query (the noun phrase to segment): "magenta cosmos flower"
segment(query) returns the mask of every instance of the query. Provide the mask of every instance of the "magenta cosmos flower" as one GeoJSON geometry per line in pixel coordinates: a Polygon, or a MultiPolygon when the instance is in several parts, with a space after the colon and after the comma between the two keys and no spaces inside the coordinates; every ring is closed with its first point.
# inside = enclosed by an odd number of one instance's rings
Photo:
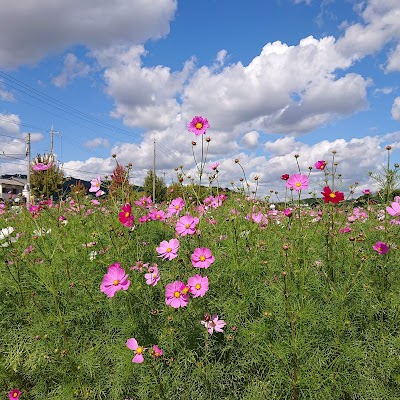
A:
{"type": "Polygon", "coordinates": [[[380,254],[384,255],[385,254],[389,251],[389,247],[386,243],[379,241],[374,245],[371,247],[380,254]]]}
{"type": "Polygon", "coordinates": [[[125,226],[129,228],[131,228],[133,225],[134,221],[134,217],[132,214],[132,208],[130,204],[128,203],[127,203],[122,207],[122,211],[119,213],[118,218],[119,216],[119,221],[125,226]]]}
{"type": "Polygon", "coordinates": [[[203,297],[208,290],[209,286],[207,277],[202,277],[202,276],[198,274],[194,276],[193,276],[188,279],[188,285],[190,289],[190,293],[192,294],[193,298],[199,297],[203,297]]]}
{"type": "Polygon", "coordinates": [[[206,248],[196,248],[191,256],[192,265],[197,268],[208,268],[215,260],[214,256],[212,254],[210,249],[206,248]]]}
{"type": "Polygon", "coordinates": [[[14,400],[18,400],[21,394],[21,390],[20,392],[18,389],[14,389],[12,390],[8,393],[9,397],[9,399],[14,400]]]}
{"type": "Polygon", "coordinates": [[[223,332],[223,329],[226,324],[224,320],[220,320],[218,319],[218,315],[214,314],[212,316],[206,315],[204,320],[200,322],[202,323],[201,324],[205,326],[210,334],[213,334],[214,330],[216,332],[223,332]]]}
{"type": "Polygon", "coordinates": [[[135,355],[132,360],[133,363],[142,363],[144,360],[143,353],[145,349],[141,346],[139,346],[137,341],[135,338],[131,338],[127,340],[126,345],[129,349],[134,351],[135,355]]]}
{"type": "Polygon", "coordinates": [[[118,262],[109,266],[107,274],[104,275],[102,282],[99,289],[109,297],[114,297],[115,293],[120,290],[126,290],[130,287],[130,282],[128,279],[128,274],[126,274],[124,269],[120,265],[118,262]]]}
{"type": "Polygon", "coordinates": [[[179,242],[178,240],[174,238],[169,241],[165,241],[165,240],[161,242],[159,247],[156,248],[156,251],[160,254],[159,257],[162,257],[163,260],[167,259],[171,260],[177,257],[177,252],[179,248],[179,242]]]}
{"type": "Polygon", "coordinates": [[[155,266],[151,266],[153,267],[148,268],[148,274],[147,272],[144,276],[146,280],[146,284],[150,285],[155,286],[160,279],[160,276],[158,268],[155,266]]]}
{"type": "Polygon", "coordinates": [[[196,136],[200,136],[201,134],[205,134],[207,130],[210,126],[207,119],[200,116],[195,116],[192,120],[192,121],[187,125],[188,131],[195,133],[196,136]]]}
{"type": "Polygon", "coordinates": [[[39,163],[33,166],[32,169],[35,171],[45,171],[50,169],[53,165],[53,163],[51,162],[47,164],[41,163],[39,163]]]}
{"type": "Polygon", "coordinates": [[[152,353],[155,358],[159,358],[163,354],[163,350],[156,345],[153,345],[152,348],[152,353]]]}
{"type": "Polygon", "coordinates": [[[317,161],[314,165],[316,169],[323,170],[325,169],[327,162],[323,160],[318,160],[320,161],[317,161]]]}
{"type": "Polygon", "coordinates": [[[298,174],[294,174],[289,177],[289,178],[286,183],[286,187],[287,187],[296,191],[301,191],[299,190],[307,189],[309,183],[308,178],[306,175],[298,174]]]}
{"type": "Polygon", "coordinates": [[[199,222],[199,220],[197,217],[193,217],[189,215],[187,215],[182,217],[177,221],[176,228],[176,232],[181,236],[186,236],[187,234],[191,235],[196,233],[196,226],[199,222]]]}
{"type": "Polygon", "coordinates": [[[391,205],[391,207],[387,206],[386,209],[387,213],[393,217],[400,216],[400,203],[394,202],[392,202],[391,205]]]}
{"type": "Polygon", "coordinates": [[[183,282],[179,281],[174,281],[174,282],[166,285],[165,296],[165,300],[166,304],[171,306],[174,308],[184,307],[188,304],[189,296],[188,291],[189,293],[189,288],[183,282]]]}

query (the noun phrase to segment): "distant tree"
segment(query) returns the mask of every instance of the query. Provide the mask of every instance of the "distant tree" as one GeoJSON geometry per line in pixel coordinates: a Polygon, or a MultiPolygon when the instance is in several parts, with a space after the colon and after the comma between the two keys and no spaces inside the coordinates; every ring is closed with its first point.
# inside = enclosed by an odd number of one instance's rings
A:
{"type": "Polygon", "coordinates": [[[62,190],[64,179],[64,173],[60,170],[58,165],[56,164],[54,156],[50,154],[45,154],[42,156],[38,153],[37,155],[30,165],[30,172],[31,174],[30,179],[31,191],[35,197],[39,197],[43,196],[47,198],[54,195],[58,195],[62,190]]]}
{"type": "MultiPolygon", "coordinates": [[[[167,198],[167,188],[165,184],[164,179],[155,176],[155,199],[152,201],[156,203],[161,203],[161,202],[166,200],[167,198]]],[[[146,195],[146,196],[150,196],[153,198],[153,172],[152,170],[148,170],[147,174],[144,181],[143,188],[146,195]]]]}

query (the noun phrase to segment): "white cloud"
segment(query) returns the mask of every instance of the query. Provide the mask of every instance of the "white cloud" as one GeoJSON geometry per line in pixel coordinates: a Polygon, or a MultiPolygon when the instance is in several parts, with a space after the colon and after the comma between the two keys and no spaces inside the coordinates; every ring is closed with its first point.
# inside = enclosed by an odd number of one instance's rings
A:
{"type": "Polygon", "coordinates": [[[107,148],[110,147],[110,144],[108,140],[104,138],[95,138],[91,140],[90,140],[85,143],[85,147],[86,146],[92,149],[94,148],[103,147],[107,148]]]}
{"type": "Polygon", "coordinates": [[[378,94],[381,93],[385,95],[387,95],[393,92],[394,89],[391,87],[383,87],[381,88],[377,88],[374,90],[374,94],[378,94]]]}
{"type": "Polygon", "coordinates": [[[242,139],[242,143],[247,147],[253,149],[257,147],[258,145],[259,133],[256,131],[250,131],[244,135],[242,139]]]}
{"type": "Polygon", "coordinates": [[[313,0],[293,0],[294,4],[298,4],[305,3],[306,5],[310,5],[312,1],[313,0]]]}
{"type": "Polygon", "coordinates": [[[19,128],[21,122],[19,116],[15,114],[1,114],[0,112],[0,129],[1,129],[7,134],[13,134],[11,135],[19,134],[20,131],[19,128]]]}
{"type": "Polygon", "coordinates": [[[72,45],[81,44],[91,49],[107,48],[116,44],[137,43],[143,43],[150,38],[157,39],[169,33],[169,24],[177,8],[177,0],[113,0],[107,1],[85,0],[84,4],[63,0],[36,0],[20,2],[16,1],[2,2],[0,16],[0,66],[4,68],[11,68],[24,64],[29,64],[37,62],[50,53],[59,52],[72,45]]]}
{"type": "Polygon", "coordinates": [[[400,97],[397,97],[394,101],[391,111],[392,119],[400,121],[400,97]]]}
{"type": "Polygon", "coordinates": [[[388,62],[386,66],[385,71],[388,72],[400,71],[400,44],[398,44],[396,48],[390,53],[388,58],[388,62]]]}
{"type": "Polygon", "coordinates": [[[372,54],[382,49],[385,44],[391,41],[400,39],[400,2],[397,0],[369,0],[366,6],[361,13],[362,18],[365,24],[358,23],[348,26],[343,37],[338,40],[337,49],[343,56],[353,60],[359,60],[367,55],[372,54]]]}
{"type": "Polygon", "coordinates": [[[69,52],[64,58],[63,69],[61,73],[57,76],[52,79],[52,83],[57,87],[65,87],[77,78],[83,77],[87,76],[90,71],[90,67],[86,64],[82,62],[79,62],[77,56],[69,52]]]}
{"type": "Polygon", "coordinates": [[[165,129],[175,121],[180,111],[180,106],[176,98],[179,94],[193,66],[193,61],[188,61],[180,72],[171,72],[170,68],[159,65],[154,67],[142,67],[140,58],[147,54],[142,46],[133,46],[129,48],[115,48],[110,51],[102,51],[93,53],[101,65],[105,67],[104,76],[107,86],[106,92],[115,99],[115,108],[111,115],[116,118],[122,118],[127,126],[139,126],[149,129],[165,129]]]}

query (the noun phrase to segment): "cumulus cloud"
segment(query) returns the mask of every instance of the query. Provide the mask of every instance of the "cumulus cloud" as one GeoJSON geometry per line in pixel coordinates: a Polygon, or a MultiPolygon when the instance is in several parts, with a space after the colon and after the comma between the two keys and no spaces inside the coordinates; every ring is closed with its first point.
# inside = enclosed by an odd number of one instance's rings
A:
{"type": "Polygon", "coordinates": [[[166,129],[175,121],[180,111],[180,106],[176,98],[180,92],[193,67],[193,61],[188,61],[181,71],[171,72],[170,68],[159,65],[154,67],[143,67],[141,59],[147,53],[142,45],[127,47],[117,47],[109,50],[92,52],[104,69],[104,77],[107,85],[106,92],[115,99],[115,107],[111,115],[116,118],[122,118],[126,126],[138,126],[148,129],[166,129]]]}
{"type": "Polygon", "coordinates": [[[397,97],[394,101],[391,111],[392,119],[400,121],[400,97],[397,97]]]}
{"type": "Polygon", "coordinates": [[[137,43],[143,43],[150,38],[156,39],[168,34],[170,22],[174,16],[177,6],[177,0],[112,0],[99,3],[99,0],[85,0],[84,4],[76,3],[74,4],[67,0],[38,0],[21,2],[15,1],[2,3],[0,15],[0,68],[12,68],[22,64],[30,64],[35,63],[50,53],[59,52],[72,45],[81,44],[91,49],[107,48],[116,44],[137,43]]]}
{"type": "Polygon", "coordinates": [[[13,134],[11,135],[19,134],[20,130],[20,125],[21,121],[19,116],[15,114],[1,114],[0,112],[0,128],[7,134],[13,134]]]}
{"type": "Polygon", "coordinates": [[[258,145],[259,133],[256,131],[252,131],[245,134],[242,139],[242,143],[247,147],[253,149],[257,147],[258,145]]]}
{"type": "Polygon", "coordinates": [[[85,147],[86,146],[92,149],[102,147],[106,148],[110,147],[110,143],[109,143],[108,139],[102,138],[95,138],[91,140],[90,140],[85,143],[85,147]]]}
{"type": "Polygon", "coordinates": [[[385,71],[388,72],[400,71],[400,44],[398,44],[396,48],[389,54],[388,61],[386,66],[385,71]]]}
{"type": "Polygon", "coordinates": [[[77,78],[84,77],[88,75],[90,71],[90,67],[86,64],[82,62],[79,62],[77,56],[69,52],[64,58],[63,69],[61,73],[57,76],[52,79],[52,83],[57,87],[65,87],[77,78]]]}

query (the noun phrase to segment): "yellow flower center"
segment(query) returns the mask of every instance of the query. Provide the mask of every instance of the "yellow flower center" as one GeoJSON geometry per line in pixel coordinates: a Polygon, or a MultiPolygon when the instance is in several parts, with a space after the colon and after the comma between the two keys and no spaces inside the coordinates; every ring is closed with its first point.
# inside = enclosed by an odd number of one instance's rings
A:
{"type": "Polygon", "coordinates": [[[142,354],[143,350],[143,349],[140,345],[135,351],[136,354],[142,354]]]}
{"type": "Polygon", "coordinates": [[[161,217],[161,216],[157,214],[156,217],[156,219],[160,219],[161,217]]]}
{"type": "Polygon", "coordinates": [[[160,353],[156,351],[155,350],[154,355],[156,358],[160,356],[160,353]]]}
{"type": "Polygon", "coordinates": [[[196,284],[195,287],[198,291],[201,287],[201,285],[200,284],[196,284]]]}
{"type": "Polygon", "coordinates": [[[113,283],[114,286],[116,286],[121,282],[118,280],[114,280],[113,283]]]}
{"type": "Polygon", "coordinates": [[[331,193],[330,192],[329,197],[334,198],[336,197],[336,194],[335,193],[331,193]]]}
{"type": "Polygon", "coordinates": [[[381,252],[383,250],[381,249],[383,248],[379,247],[377,248],[378,252],[381,252]]]}
{"type": "Polygon", "coordinates": [[[125,216],[126,218],[129,217],[130,213],[129,212],[125,212],[125,216]]]}
{"type": "Polygon", "coordinates": [[[188,293],[189,289],[190,288],[186,287],[182,290],[182,294],[186,295],[188,293]]]}
{"type": "Polygon", "coordinates": [[[177,298],[179,298],[181,294],[179,291],[175,291],[174,293],[174,297],[177,298]]]}
{"type": "Polygon", "coordinates": [[[199,122],[198,123],[197,122],[195,126],[196,128],[197,129],[201,129],[203,126],[203,124],[199,122]]]}
{"type": "Polygon", "coordinates": [[[18,393],[16,392],[14,392],[13,395],[14,398],[18,397],[18,393]]]}
{"type": "Polygon", "coordinates": [[[185,228],[188,229],[190,226],[190,224],[185,224],[185,228]]]}
{"type": "Polygon", "coordinates": [[[207,258],[203,255],[202,255],[199,257],[200,261],[204,262],[206,259],[207,258]]]}
{"type": "Polygon", "coordinates": [[[175,209],[177,210],[181,207],[179,205],[175,205],[175,209]]]}
{"type": "Polygon", "coordinates": [[[295,186],[298,187],[302,186],[301,185],[301,183],[300,182],[296,182],[295,186]]]}
{"type": "Polygon", "coordinates": [[[172,250],[172,248],[168,247],[166,250],[167,253],[170,253],[172,250]]]}
{"type": "Polygon", "coordinates": [[[326,164],[322,164],[320,167],[320,169],[324,169],[325,165],[326,164]]]}

